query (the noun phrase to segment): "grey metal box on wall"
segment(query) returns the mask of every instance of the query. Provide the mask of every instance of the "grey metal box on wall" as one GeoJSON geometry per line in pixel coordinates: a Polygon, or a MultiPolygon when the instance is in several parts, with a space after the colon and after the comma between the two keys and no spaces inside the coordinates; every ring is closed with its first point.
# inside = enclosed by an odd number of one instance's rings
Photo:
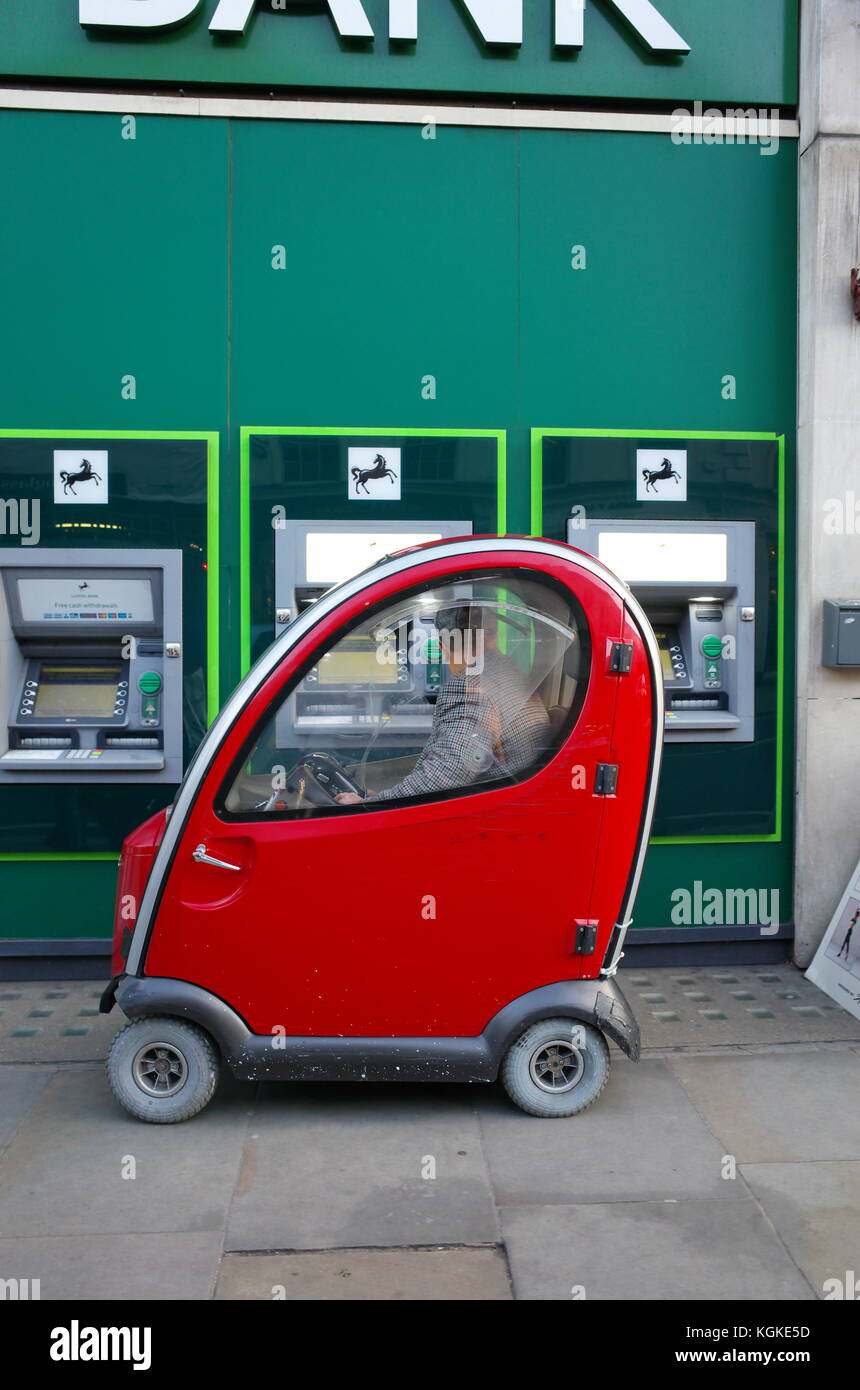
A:
{"type": "Polygon", "coordinates": [[[822,665],[831,668],[860,668],[860,599],[825,599],[823,603],[822,665]]]}

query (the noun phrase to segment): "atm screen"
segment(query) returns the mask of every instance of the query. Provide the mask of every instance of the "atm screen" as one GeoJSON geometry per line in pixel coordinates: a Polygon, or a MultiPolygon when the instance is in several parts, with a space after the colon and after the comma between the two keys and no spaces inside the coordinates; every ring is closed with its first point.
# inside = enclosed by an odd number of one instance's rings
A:
{"type": "Polygon", "coordinates": [[[369,639],[356,639],[355,644],[343,643],[322,658],[318,666],[317,681],[320,686],[396,686],[398,682],[398,666],[396,660],[380,660],[381,650],[369,639]]]}
{"type": "Polygon", "coordinates": [[[94,719],[111,719],[115,711],[118,684],[124,668],[119,664],[93,664],[47,663],[41,665],[34,707],[34,716],[42,718],[80,717],[94,719]]]}
{"type": "Polygon", "coordinates": [[[334,585],[352,577],[392,552],[442,539],[439,531],[416,530],[365,532],[333,532],[315,531],[308,534],[306,540],[306,581],[310,584],[334,585]]]}
{"type": "Polygon", "coordinates": [[[692,583],[725,582],[727,577],[728,555],[728,534],[714,532],[600,531],[598,536],[598,558],[628,583],[692,583]]]}
{"type": "Polygon", "coordinates": [[[18,578],[17,583],[21,615],[24,622],[120,622],[151,623],[154,619],[154,601],[151,581],[147,578],[100,576],[94,571],[81,570],[50,578],[38,576],[18,578]]]}

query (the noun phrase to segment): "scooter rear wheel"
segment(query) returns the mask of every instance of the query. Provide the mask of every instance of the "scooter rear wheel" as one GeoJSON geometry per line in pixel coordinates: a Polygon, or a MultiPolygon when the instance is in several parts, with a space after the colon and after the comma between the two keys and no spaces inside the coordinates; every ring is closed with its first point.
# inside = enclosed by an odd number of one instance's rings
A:
{"type": "Polygon", "coordinates": [[[107,1076],[114,1096],[131,1115],[144,1122],[164,1124],[177,1123],[191,1118],[207,1105],[216,1088],[219,1072],[219,1058],[213,1043],[205,1032],[194,1024],[173,1018],[149,1015],[130,1021],[115,1037],[107,1056],[107,1076]]]}
{"type": "Polygon", "coordinates": [[[521,1109],[534,1116],[545,1118],[567,1117],[580,1113],[596,1101],[607,1083],[610,1064],[608,1046],[599,1030],[570,1018],[554,1018],[540,1021],[530,1026],[510,1048],[503,1059],[500,1077],[509,1096],[521,1109]]]}

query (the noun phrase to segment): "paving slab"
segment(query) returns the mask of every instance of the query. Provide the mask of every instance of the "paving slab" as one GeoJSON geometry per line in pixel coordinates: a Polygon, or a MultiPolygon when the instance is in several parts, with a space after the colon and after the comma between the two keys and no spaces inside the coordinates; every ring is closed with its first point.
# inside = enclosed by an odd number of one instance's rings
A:
{"type": "Polygon", "coordinates": [[[806,1051],[714,1057],[679,1056],[666,1061],[726,1151],[740,1163],[856,1159],[860,1142],[860,1068],[854,1050],[806,1051]]]}
{"type": "Polygon", "coordinates": [[[0,1153],[10,1140],[54,1076],[53,1069],[28,1066],[0,1067],[0,1153]]]}
{"type": "Polygon", "coordinates": [[[284,1084],[261,1087],[261,1104],[250,1132],[228,1226],[225,1250],[283,1250],[452,1244],[470,1246],[497,1243],[494,1208],[470,1088],[449,1086],[284,1084]]]}
{"type": "Polygon", "coordinates": [[[481,1091],[476,1100],[482,1126],[485,1150],[497,1203],[540,1204],[699,1196],[727,1201],[739,1197],[738,1185],[721,1178],[722,1149],[663,1060],[633,1064],[623,1059],[613,1062],[607,1087],[596,1103],[579,1116],[554,1120],[535,1119],[516,1109],[503,1095],[481,1091]]]}
{"type": "Polygon", "coordinates": [[[0,1239],[0,1278],[39,1279],[41,1300],[200,1300],[211,1299],[221,1256],[221,1232],[200,1232],[183,1234],[85,1235],[0,1239]]]}
{"type": "MultiPolygon", "coordinates": [[[[838,1279],[845,1288],[848,1271],[855,1271],[850,1283],[860,1280],[860,1161],[834,1163],[744,1164],[739,1171],[776,1227],[793,1258],[820,1297],[836,1293],[833,1287],[825,1290],[825,1280],[838,1279]]],[[[859,1289],[850,1293],[848,1297],[860,1297],[859,1289]]]]}
{"type": "Polygon", "coordinates": [[[215,1098],[207,1109],[188,1123],[165,1126],[133,1121],[114,1101],[101,1068],[59,1070],[16,1132],[0,1161],[0,1237],[96,1233],[222,1231],[240,1162],[249,1109],[247,1097],[215,1098]],[[122,1176],[134,1170],[135,1178],[122,1176]]]}
{"type": "Polygon", "coordinates": [[[563,1207],[503,1207],[500,1216],[517,1300],[628,1300],[693,1301],[756,1300],[805,1301],[816,1297],[752,1198],[731,1202],[703,1200],[585,1204],[563,1207]]]}
{"type": "Polygon", "coordinates": [[[860,1041],[860,1022],[808,980],[791,962],[772,966],[698,967],[686,970],[676,967],[620,970],[617,979],[639,1022],[644,1048],[702,1046],[765,1045],[789,1042],[860,1041]]]}
{"type": "Polygon", "coordinates": [[[109,1015],[99,1015],[99,1001],[107,981],[64,981],[0,982],[0,1063],[37,1061],[42,1062],[95,1061],[103,1059],[114,1035],[127,1020],[116,1007],[109,1015]]]}
{"type": "Polygon", "coordinates": [[[505,1257],[499,1248],[471,1249],[448,1248],[432,1250],[343,1250],[282,1255],[226,1255],[222,1261],[215,1297],[219,1300],[420,1301],[510,1301],[512,1295],[505,1257]]]}

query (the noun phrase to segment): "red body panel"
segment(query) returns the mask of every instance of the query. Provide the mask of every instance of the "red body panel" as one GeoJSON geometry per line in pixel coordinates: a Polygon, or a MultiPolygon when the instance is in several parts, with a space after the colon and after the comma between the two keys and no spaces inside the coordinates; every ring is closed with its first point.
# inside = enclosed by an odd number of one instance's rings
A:
{"type": "Polygon", "coordinates": [[[124,944],[129,939],[126,934],[134,927],[143,893],[166,824],[167,812],[163,809],[138,826],[124,840],[120,857],[114,921],[111,969],[112,976],[119,974],[125,967],[124,944]]]}
{"type": "Polygon", "coordinates": [[[589,621],[593,668],[577,724],[551,762],[523,782],[437,802],[308,819],[228,824],[217,817],[212,800],[249,733],[300,665],[336,631],[370,605],[417,583],[439,581],[465,568],[457,553],[376,583],[337,608],[292,649],[245,708],[215,757],[180,841],[161,900],[144,966],[146,975],[179,979],[204,987],[225,1000],[256,1033],[314,1036],[474,1036],[501,1007],[528,991],[559,980],[597,976],[617,917],[636,849],[647,785],[652,722],[651,668],[640,636],[617,593],[603,579],[561,558],[509,552],[468,555],[468,571],[515,566],[553,576],[579,597],[589,621]],[[571,954],[572,930],[577,919],[599,921],[596,951],[585,957],[571,954]],[[620,764],[618,791],[612,798],[594,795],[596,765],[602,761],[620,764]],[[608,674],[611,644],[623,639],[635,647],[631,674],[608,674]],[[209,854],[242,866],[237,875],[193,861],[192,850],[203,841],[209,854]]]}

